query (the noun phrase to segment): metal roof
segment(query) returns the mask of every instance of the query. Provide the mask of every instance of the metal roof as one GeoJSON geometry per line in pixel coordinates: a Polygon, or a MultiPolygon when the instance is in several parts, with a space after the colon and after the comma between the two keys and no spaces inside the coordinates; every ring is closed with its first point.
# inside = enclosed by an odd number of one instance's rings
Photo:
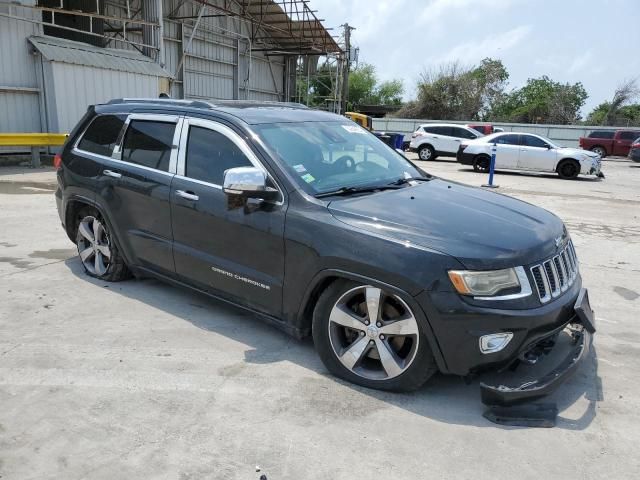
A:
{"type": "Polygon", "coordinates": [[[153,76],[166,77],[172,76],[151,59],[137,52],[123,49],[102,48],[79,42],[47,36],[32,36],[27,39],[39,53],[48,61],[66,63],[140,74],[153,76]]]}

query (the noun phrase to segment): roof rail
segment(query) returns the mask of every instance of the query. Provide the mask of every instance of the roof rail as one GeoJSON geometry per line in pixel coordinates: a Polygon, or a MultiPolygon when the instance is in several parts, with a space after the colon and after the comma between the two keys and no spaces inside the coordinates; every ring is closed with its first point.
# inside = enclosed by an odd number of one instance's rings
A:
{"type": "Polygon", "coordinates": [[[212,100],[209,105],[216,106],[231,106],[235,105],[242,106],[268,106],[268,105],[308,109],[309,107],[303,104],[295,102],[286,102],[267,100],[212,100]]]}
{"type": "Polygon", "coordinates": [[[159,104],[168,105],[188,106],[189,107],[212,109],[212,105],[206,101],[194,100],[186,100],[166,98],[119,98],[110,100],[107,104],[137,103],[159,104]]]}

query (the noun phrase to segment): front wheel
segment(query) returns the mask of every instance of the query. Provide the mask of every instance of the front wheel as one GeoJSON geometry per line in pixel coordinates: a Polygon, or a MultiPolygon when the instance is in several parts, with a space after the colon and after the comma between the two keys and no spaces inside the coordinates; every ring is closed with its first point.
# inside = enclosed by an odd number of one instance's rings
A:
{"type": "Polygon", "coordinates": [[[398,296],[374,286],[341,280],[333,283],[323,292],[314,311],[313,324],[313,339],[318,354],[329,371],[338,377],[366,387],[394,391],[412,391],[422,386],[437,369],[427,340],[412,309],[398,296]]]}
{"type": "Polygon", "coordinates": [[[475,172],[481,173],[485,173],[489,172],[491,159],[485,155],[478,155],[473,161],[473,168],[475,172]]]}
{"type": "Polygon", "coordinates": [[[566,179],[573,179],[577,178],[580,172],[580,166],[578,162],[574,160],[564,160],[560,162],[557,168],[557,172],[561,178],[566,179]]]}

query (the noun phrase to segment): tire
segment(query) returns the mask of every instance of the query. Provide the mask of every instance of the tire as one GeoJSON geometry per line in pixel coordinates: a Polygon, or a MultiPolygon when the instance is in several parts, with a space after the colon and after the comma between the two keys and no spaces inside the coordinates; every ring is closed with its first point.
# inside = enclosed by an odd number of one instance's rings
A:
{"type": "Polygon", "coordinates": [[[105,221],[95,209],[88,207],[79,212],[79,220],[76,235],[76,243],[80,260],[87,275],[107,281],[114,282],[120,281],[130,278],[131,274],[105,221]]]}
{"type": "Polygon", "coordinates": [[[606,150],[604,147],[600,146],[595,146],[590,149],[590,151],[591,151],[598,154],[602,158],[604,158],[607,154],[606,150]]]}
{"type": "Polygon", "coordinates": [[[481,173],[485,173],[489,172],[491,159],[486,155],[479,155],[474,158],[473,163],[473,168],[475,172],[481,173]]]}
{"type": "Polygon", "coordinates": [[[365,387],[390,391],[410,391],[418,389],[437,371],[436,364],[420,323],[411,309],[400,297],[372,286],[345,280],[338,280],[330,285],[321,295],[314,310],[312,330],[315,347],[326,368],[335,376],[365,387]],[[376,324],[369,323],[368,305],[377,312],[376,324]],[[401,317],[402,320],[393,321],[393,317],[401,317]]]}
{"type": "Polygon", "coordinates": [[[420,147],[419,146],[418,153],[419,159],[423,161],[427,161],[434,160],[436,159],[436,155],[435,151],[431,145],[424,145],[420,147]]]}
{"type": "Polygon", "coordinates": [[[565,159],[560,162],[557,167],[557,172],[560,177],[564,179],[573,179],[577,178],[580,172],[580,164],[576,160],[570,159],[565,159]]]}

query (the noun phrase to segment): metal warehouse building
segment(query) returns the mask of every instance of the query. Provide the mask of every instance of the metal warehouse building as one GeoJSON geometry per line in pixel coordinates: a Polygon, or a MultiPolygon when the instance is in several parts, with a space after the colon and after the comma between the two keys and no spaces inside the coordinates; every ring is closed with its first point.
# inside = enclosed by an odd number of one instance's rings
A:
{"type": "MultiPolygon", "coordinates": [[[[69,132],[89,105],[120,97],[157,97],[164,92],[175,98],[216,99],[238,99],[288,101],[295,99],[297,73],[305,64],[307,69],[322,56],[333,56],[339,62],[344,60],[341,48],[309,7],[307,0],[23,0],[19,2],[0,0],[0,132],[69,132]]],[[[339,110],[341,100],[337,97],[331,106],[339,110]]]]}

